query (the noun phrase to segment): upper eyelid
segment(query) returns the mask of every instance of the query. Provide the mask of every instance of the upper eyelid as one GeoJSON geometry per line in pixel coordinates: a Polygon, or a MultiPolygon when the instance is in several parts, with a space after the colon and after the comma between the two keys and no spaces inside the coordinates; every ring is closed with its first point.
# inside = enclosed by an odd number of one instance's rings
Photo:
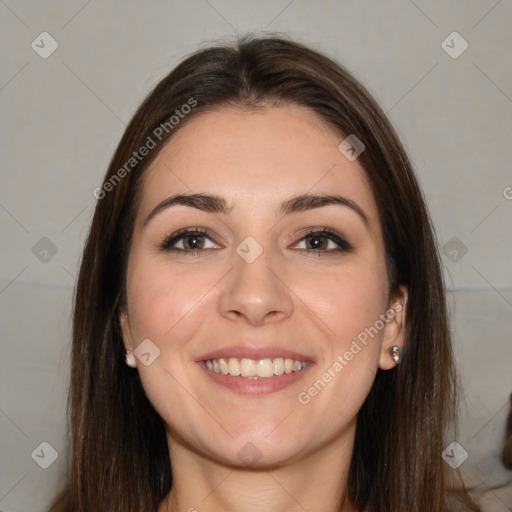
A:
{"type": "Polygon", "coordinates": [[[337,231],[332,229],[323,227],[318,228],[308,228],[307,227],[305,231],[301,231],[291,237],[291,241],[301,241],[304,237],[310,236],[314,234],[318,234],[322,236],[336,236],[342,239],[345,239],[345,236],[337,231]]]}

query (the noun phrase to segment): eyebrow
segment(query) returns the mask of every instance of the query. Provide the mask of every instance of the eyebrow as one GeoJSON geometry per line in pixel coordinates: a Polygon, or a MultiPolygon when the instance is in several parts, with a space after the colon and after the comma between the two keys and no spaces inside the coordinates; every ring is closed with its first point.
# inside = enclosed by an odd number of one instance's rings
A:
{"type": "MultiPolygon", "coordinates": [[[[144,227],[158,214],[174,206],[181,205],[191,207],[209,213],[213,213],[229,215],[232,208],[223,197],[215,195],[203,194],[178,194],[165,199],[154,208],[144,220],[143,225],[144,227]]],[[[345,197],[338,195],[301,194],[290,198],[282,202],[280,210],[282,216],[330,205],[338,205],[350,208],[361,218],[367,227],[369,227],[369,221],[367,216],[361,208],[353,201],[345,197]]]]}

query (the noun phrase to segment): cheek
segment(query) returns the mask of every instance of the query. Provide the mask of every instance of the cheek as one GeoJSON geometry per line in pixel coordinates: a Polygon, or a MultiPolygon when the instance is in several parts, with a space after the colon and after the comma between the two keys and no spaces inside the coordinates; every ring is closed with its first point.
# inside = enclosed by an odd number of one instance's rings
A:
{"type": "Polygon", "coordinates": [[[136,337],[135,344],[143,339],[150,338],[163,349],[170,343],[175,347],[188,337],[185,331],[198,324],[194,319],[201,308],[202,298],[207,290],[213,287],[214,281],[209,273],[204,271],[188,272],[180,271],[180,266],[172,267],[149,259],[143,262],[133,261],[133,272],[129,272],[127,285],[128,291],[128,305],[130,313],[132,328],[136,337]]]}
{"type": "Polygon", "coordinates": [[[361,261],[359,265],[351,265],[334,272],[324,273],[312,273],[308,275],[297,276],[295,292],[314,314],[312,318],[317,318],[316,322],[327,335],[332,345],[337,351],[342,350],[362,332],[374,325],[384,311],[387,300],[387,284],[385,276],[376,265],[372,266],[361,261]]]}
{"type": "MultiPolygon", "coordinates": [[[[205,293],[214,287],[215,281],[210,273],[205,271],[186,272],[177,265],[171,266],[147,257],[139,259],[135,256],[129,266],[127,285],[130,322],[135,346],[148,338],[159,350],[158,358],[149,366],[139,363],[137,369],[146,395],[157,411],[176,432],[183,430],[181,415],[190,418],[201,414],[194,401],[190,399],[190,391],[194,396],[192,370],[195,365],[190,345],[201,325],[205,308],[212,308],[205,293]],[[176,416],[176,411],[180,411],[180,416],[176,416]]],[[[194,430],[189,423],[186,428],[194,430]]]]}
{"type": "Polygon", "coordinates": [[[298,397],[298,402],[308,407],[324,409],[325,423],[335,429],[354,417],[364,401],[374,381],[380,355],[383,323],[379,316],[385,311],[387,299],[387,280],[376,266],[372,267],[366,265],[354,266],[330,275],[312,276],[302,279],[302,285],[298,294],[313,313],[312,317],[321,328],[328,342],[314,380],[307,382],[298,397]]]}

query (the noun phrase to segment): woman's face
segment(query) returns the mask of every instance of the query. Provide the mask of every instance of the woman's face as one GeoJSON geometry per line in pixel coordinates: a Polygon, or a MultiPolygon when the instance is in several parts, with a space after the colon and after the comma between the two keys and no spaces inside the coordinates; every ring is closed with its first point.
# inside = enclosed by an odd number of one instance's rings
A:
{"type": "Polygon", "coordinates": [[[378,367],[388,369],[394,364],[387,350],[393,344],[401,345],[401,315],[388,297],[385,254],[376,205],[363,170],[357,160],[350,161],[337,147],[345,139],[304,106],[281,106],[258,110],[221,109],[197,115],[176,133],[147,171],[135,224],[127,271],[127,315],[121,318],[125,347],[135,352],[137,368],[146,394],[167,425],[168,439],[225,464],[262,467],[296,461],[323,448],[349,443],[355,427],[355,418],[372,385],[378,367]],[[206,197],[173,202],[169,198],[199,194],[206,197]],[[341,196],[337,201],[311,200],[310,196],[341,196]],[[191,232],[176,235],[185,228],[191,232]]]}

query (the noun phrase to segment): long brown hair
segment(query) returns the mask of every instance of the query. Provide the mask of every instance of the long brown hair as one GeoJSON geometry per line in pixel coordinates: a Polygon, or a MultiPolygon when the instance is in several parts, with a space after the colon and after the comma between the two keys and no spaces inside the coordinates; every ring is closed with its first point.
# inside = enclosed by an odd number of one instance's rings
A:
{"type": "Polygon", "coordinates": [[[392,371],[378,371],[372,389],[358,414],[355,444],[349,475],[349,497],[360,510],[386,512],[412,511],[441,512],[458,509],[463,493],[451,489],[451,468],[442,460],[447,426],[452,424],[455,408],[455,374],[441,267],[435,237],[425,203],[409,159],[387,117],[367,91],[346,69],[318,52],[283,37],[245,35],[232,44],[224,43],[205,48],[189,56],[156,86],[133,116],[114,154],[101,189],[97,191],[98,202],[85,247],[75,294],[69,407],[72,442],[70,482],[61,500],[62,508],[76,512],[127,512],[154,511],[172,487],[172,473],[163,421],[147,398],[138,375],[124,364],[124,348],[117,319],[125,297],[125,273],[140,188],[145,170],[168,140],[193,117],[206,110],[227,105],[252,108],[273,104],[295,104],[310,108],[342,135],[353,134],[366,145],[358,160],[366,172],[378,207],[384,239],[391,295],[402,285],[408,288],[404,360],[392,371]],[[152,146],[150,139],[156,144],[142,158],[140,148],[152,146]],[[169,119],[180,112],[179,121],[169,119]],[[136,153],[137,162],[129,160],[136,153]]]}

